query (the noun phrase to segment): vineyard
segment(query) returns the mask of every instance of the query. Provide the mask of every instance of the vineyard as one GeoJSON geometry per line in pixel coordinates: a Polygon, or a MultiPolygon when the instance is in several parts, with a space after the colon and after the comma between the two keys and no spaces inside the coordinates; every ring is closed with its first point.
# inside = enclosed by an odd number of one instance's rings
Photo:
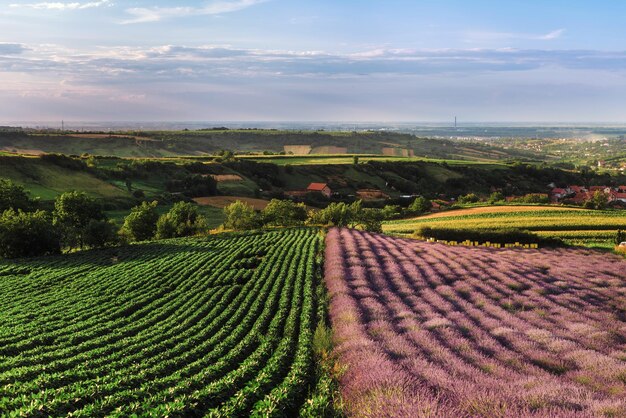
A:
{"type": "Polygon", "coordinates": [[[332,229],[326,238],[325,279],[331,299],[330,311],[339,362],[346,368],[340,382],[346,412],[349,416],[370,417],[392,416],[429,417],[587,417],[591,416],[626,417],[626,283],[625,279],[626,263],[621,257],[584,249],[525,250],[455,247],[372,234],[359,231],[332,229]]]}
{"type": "Polygon", "coordinates": [[[565,242],[575,245],[592,245],[608,247],[612,247],[615,234],[618,229],[626,227],[626,211],[601,211],[551,207],[493,206],[445,212],[411,219],[391,221],[384,225],[384,232],[403,235],[410,235],[420,227],[427,226],[434,228],[472,229],[496,230],[501,229],[517,228],[536,232],[539,236],[553,238],[562,238],[565,242]]]}
{"type": "Polygon", "coordinates": [[[313,229],[291,229],[280,231],[162,241],[106,250],[86,252],[57,257],[0,263],[0,415],[5,416],[146,416],[252,416],[297,415],[315,381],[312,348],[313,332],[324,308],[317,305],[316,292],[321,292],[320,267],[321,236],[313,229]]]}

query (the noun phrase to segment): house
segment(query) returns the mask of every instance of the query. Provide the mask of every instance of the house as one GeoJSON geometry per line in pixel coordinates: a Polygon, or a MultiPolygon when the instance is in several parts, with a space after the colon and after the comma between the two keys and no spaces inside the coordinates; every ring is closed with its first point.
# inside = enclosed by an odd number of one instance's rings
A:
{"type": "Polygon", "coordinates": [[[328,184],[324,183],[311,183],[307,188],[307,192],[316,192],[320,193],[328,198],[330,198],[332,194],[332,192],[328,184]]]}

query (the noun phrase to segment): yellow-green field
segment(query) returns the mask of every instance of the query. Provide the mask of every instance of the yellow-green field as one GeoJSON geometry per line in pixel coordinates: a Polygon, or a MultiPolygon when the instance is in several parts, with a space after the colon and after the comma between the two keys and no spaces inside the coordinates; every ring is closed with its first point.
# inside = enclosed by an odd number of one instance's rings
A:
{"type": "Polygon", "coordinates": [[[427,226],[434,228],[475,229],[489,229],[493,230],[511,228],[516,228],[532,231],[541,236],[562,238],[567,243],[577,245],[611,247],[617,229],[626,229],[626,211],[601,211],[551,206],[494,206],[455,210],[410,219],[398,220],[386,222],[383,228],[386,233],[405,235],[411,234],[420,227],[427,226]]]}

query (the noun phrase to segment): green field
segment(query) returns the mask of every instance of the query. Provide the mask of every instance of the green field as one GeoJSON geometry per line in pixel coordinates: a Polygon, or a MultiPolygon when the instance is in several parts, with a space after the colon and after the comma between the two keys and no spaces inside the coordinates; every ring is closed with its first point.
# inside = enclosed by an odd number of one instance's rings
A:
{"type": "Polygon", "coordinates": [[[315,295],[321,288],[318,253],[322,244],[321,236],[314,229],[291,229],[279,231],[172,240],[16,262],[0,261],[0,385],[2,392],[0,407],[3,416],[167,416],[240,416],[297,415],[315,381],[312,348],[313,332],[324,308],[318,309],[315,295]]]}
{"type": "Polygon", "coordinates": [[[302,156],[294,155],[283,156],[267,155],[244,155],[238,156],[238,158],[252,160],[280,165],[313,165],[336,164],[353,164],[355,156],[359,158],[359,163],[365,163],[371,161],[394,162],[425,162],[446,163],[452,165],[472,165],[487,166],[491,168],[502,168],[506,166],[489,161],[478,161],[430,158],[422,157],[398,157],[368,154],[339,154],[335,155],[306,155],[302,156]]]}
{"type": "Polygon", "coordinates": [[[603,211],[568,208],[533,206],[495,206],[456,210],[410,219],[398,220],[386,222],[383,228],[385,232],[394,234],[407,235],[414,233],[419,227],[426,226],[434,228],[475,229],[486,229],[495,230],[509,228],[514,228],[532,231],[541,236],[561,238],[567,243],[575,245],[596,246],[609,248],[613,246],[613,240],[617,229],[626,229],[626,211],[603,211]]]}
{"type": "Polygon", "coordinates": [[[4,156],[0,162],[0,178],[7,178],[24,187],[33,195],[43,200],[52,200],[60,193],[71,190],[82,190],[95,197],[110,199],[111,198],[124,198],[129,196],[126,190],[86,172],[82,172],[65,168],[39,158],[31,158],[9,157],[4,156]]]}

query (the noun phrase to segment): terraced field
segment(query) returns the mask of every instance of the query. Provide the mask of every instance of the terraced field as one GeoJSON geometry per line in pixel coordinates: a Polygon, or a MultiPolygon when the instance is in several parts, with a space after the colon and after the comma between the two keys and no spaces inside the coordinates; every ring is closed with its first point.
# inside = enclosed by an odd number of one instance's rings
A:
{"type": "Polygon", "coordinates": [[[402,235],[409,235],[422,226],[428,226],[434,228],[475,229],[496,229],[515,228],[529,230],[535,232],[541,236],[563,238],[566,242],[577,245],[612,247],[615,234],[618,229],[626,229],[626,211],[601,211],[549,206],[493,206],[449,211],[410,219],[390,221],[383,226],[384,232],[402,235]]]}
{"type": "Polygon", "coordinates": [[[156,416],[251,416],[297,415],[311,385],[314,373],[312,349],[313,331],[319,316],[315,293],[320,290],[318,252],[322,243],[318,231],[310,229],[292,229],[280,231],[164,241],[120,248],[26,261],[0,262],[0,415],[5,416],[156,416]]]}
{"type": "Polygon", "coordinates": [[[619,256],[586,249],[524,250],[454,247],[344,229],[329,231],[326,242],[325,280],[331,299],[330,312],[339,362],[346,369],[340,380],[346,414],[358,417],[626,417],[626,261],[619,256]]]}

